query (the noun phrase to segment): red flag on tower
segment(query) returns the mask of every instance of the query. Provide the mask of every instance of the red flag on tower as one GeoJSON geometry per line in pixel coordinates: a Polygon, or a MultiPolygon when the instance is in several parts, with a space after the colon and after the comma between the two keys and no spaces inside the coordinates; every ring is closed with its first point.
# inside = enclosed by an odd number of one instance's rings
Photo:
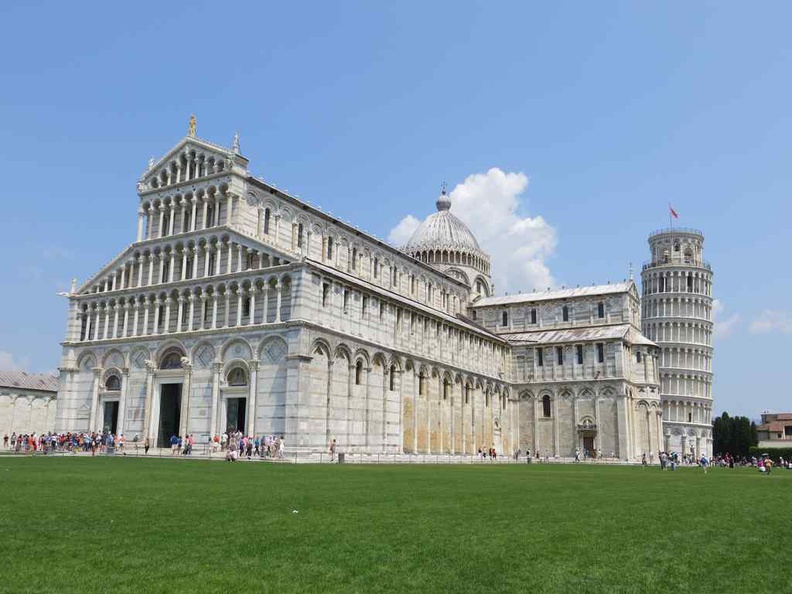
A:
{"type": "Polygon", "coordinates": [[[675,211],[673,207],[669,204],[670,215],[678,219],[679,217],[678,213],[675,211]]]}

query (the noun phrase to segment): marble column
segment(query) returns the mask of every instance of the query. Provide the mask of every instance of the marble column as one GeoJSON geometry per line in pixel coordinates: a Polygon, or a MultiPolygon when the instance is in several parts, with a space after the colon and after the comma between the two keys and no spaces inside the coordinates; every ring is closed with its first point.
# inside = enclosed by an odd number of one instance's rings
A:
{"type": "Polygon", "coordinates": [[[249,393],[247,410],[248,408],[247,423],[247,436],[256,436],[256,422],[258,379],[258,373],[260,365],[258,359],[249,361],[250,370],[249,393]]]}
{"type": "Polygon", "coordinates": [[[121,435],[125,434],[125,421],[126,413],[129,369],[125,367],[121,369],[122,374],[118,416],[117,428],[116,432],[121,435]]]}

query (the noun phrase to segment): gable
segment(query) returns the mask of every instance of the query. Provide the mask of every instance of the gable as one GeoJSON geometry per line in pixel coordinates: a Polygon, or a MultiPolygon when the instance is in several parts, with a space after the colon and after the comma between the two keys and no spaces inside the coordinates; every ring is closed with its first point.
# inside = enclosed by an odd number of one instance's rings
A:
{"type": "Polygon", "coordinates": [[[238,145],[234,150],[191,136],[184,138],[164,156],[155,162],[152,160],[149,164],[149,168],[141,177],[138,183],[138,191],[142,193],[171,187],[184,182],[192,182],[218,174],[226,173],[236,168],[245,173],[249,161],[238,153],[238,145]]]}

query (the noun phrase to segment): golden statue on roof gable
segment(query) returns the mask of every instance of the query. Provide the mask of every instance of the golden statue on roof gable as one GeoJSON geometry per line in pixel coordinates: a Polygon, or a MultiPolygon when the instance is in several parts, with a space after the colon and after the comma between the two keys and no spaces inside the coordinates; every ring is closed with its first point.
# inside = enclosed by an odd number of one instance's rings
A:
{"type": "Polygon", "coordinates": [[[196,136],[196,118],[194,114],[190,116],[189,125],[189,130],[188,134],[191,138],[196,136]]]}

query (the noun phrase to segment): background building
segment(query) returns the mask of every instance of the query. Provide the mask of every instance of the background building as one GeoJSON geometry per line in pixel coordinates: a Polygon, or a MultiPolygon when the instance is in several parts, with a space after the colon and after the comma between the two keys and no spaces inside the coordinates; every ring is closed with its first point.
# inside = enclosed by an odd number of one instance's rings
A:
{"type": "Polygon", "coordinates": [[[757,427],[757,435],[760,448],[782,448],[792,447],[792,413],[777,413],[763,412],[761,415],[761,423],[757,427]]]}
{"type": "Polygon", "coordinates": [[[56,398],[59,386],[58,378],[53,376],[10,371],[0,371],[0,435],[43,433],[53,430],[56,411],[56,398]]]}
{"type": "Polygon", "coordinates": [[[710,264],[703,260],[704,235],[698,230],[669,228],[652,233],[649,238],[651,260],[643,265],[642,278],[642,321],[643,333],[661,348],[660,363],[660,378],[664,425],[664,449],[698,456],[703,453],[712,456],[712,372],[713,349],[712,272],[710,264]]]}

